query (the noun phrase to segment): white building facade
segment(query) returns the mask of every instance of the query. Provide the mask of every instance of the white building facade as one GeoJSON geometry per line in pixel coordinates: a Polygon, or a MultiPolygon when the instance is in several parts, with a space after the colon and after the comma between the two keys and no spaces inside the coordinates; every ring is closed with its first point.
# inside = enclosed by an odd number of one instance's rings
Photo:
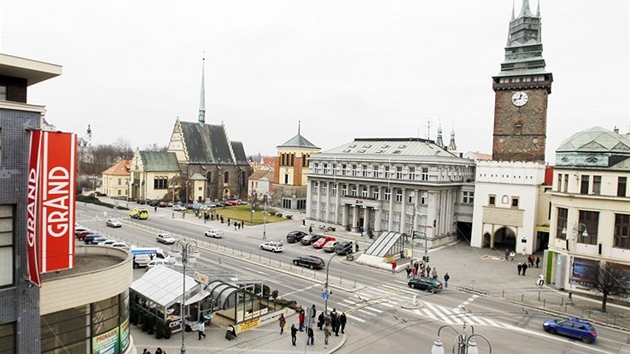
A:
{"type": "Polygon", "coordinates": [[[630,277],[630,136],[598,127],[595,127],[575,134],[564,142],[556,152],[556,165],[554,169],[553,188],[551,192],[551,227],[549,247],[547,254],[546,273],[550,282],[560,289],[588,292],[591,288],[588,278],[597,267],[606,264],[614,268],[623,269],[630,277]]]}
{"type": "Polygon", "coordinates": [[[472,209],[474,198],[474,161],[462,158],[436,145],[433,141],[413,138],[374,139],[358,138],[351,142],[322,153],[310,155],[310,172],[307,177],[307,217],[311,225],[340,228],[354,232],[377,236],[383,231],[392,231],[426,237],[429,248],[451,242],[457,238],[458,222],[472,223],[472,209]]]}

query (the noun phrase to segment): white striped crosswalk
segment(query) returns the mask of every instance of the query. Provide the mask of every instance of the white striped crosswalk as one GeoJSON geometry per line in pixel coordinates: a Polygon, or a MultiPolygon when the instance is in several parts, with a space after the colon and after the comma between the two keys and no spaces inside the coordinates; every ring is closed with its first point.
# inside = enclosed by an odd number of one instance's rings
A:
{"type": "MultiPolygon", "coordinates": [[[[345,313],[350,320],[362,323],[375,320],[376,316],[382,316],[386,311],[390,311],[402,305],[410,305],[414,296],[418,296],[418,291],[400,286],[403,284],[382,284],[377,287],[369,287],[361,290],[351,297],[344,299],[333,305],[337,307],[337,311],[347,312],[345,313]]],[[[479,296],[474,295],[457,307],[451,308],[435,304],[428,301],[423,301],[424,307],[412,310],[416,314],[429,319],[440,322],[453,325],[461,325],[465,323],[468,325],[481,325],[507,328],[508,325],[482,316],[476,315],[465,308],[479,296]]]]}

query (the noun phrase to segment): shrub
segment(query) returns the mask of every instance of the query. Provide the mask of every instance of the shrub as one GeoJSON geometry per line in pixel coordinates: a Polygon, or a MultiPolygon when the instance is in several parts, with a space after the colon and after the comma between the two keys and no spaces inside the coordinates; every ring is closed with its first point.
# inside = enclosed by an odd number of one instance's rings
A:
{"type": "Polygon", "coordinates": [[[292,220],[292,215],[286,215],[285,217],[290,220],[291,218],[292,220]]]}
{"type": "Polygon", "coordinates": [[[275,216],[280,217],[284,216],[283,215],[283,214],[278,212],[278,213],[275,214],[275,216]]]}

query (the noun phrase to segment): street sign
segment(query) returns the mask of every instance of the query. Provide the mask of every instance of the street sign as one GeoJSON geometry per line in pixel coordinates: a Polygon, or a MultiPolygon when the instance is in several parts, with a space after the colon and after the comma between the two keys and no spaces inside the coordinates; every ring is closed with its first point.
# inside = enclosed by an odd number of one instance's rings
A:
{"type": "Polygon", "coordinates": [[[328,300],[329,298],[329,293],[325,291],[322,293],[322,297],[324,300],[328,300]]]}

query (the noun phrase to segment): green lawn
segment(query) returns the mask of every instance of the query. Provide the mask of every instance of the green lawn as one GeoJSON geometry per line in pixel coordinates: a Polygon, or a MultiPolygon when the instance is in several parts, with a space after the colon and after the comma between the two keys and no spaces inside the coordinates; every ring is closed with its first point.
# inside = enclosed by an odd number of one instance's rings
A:
{"type": "MultiPolygon", "coordinates": [[[[217,207],[215,210],[217,215],[222,215],[226,221],[228,218],[232,221],[243,221],[246,225],[250,225],[251,217],[251,206],[247,205],[241,205],[239,206],[235,206],[217,207]]],[[[264,222],[269,223],[281,222],[289,220],[285,216],[279,217],[271,214],[276,213],[268,208],[266,217],[264,214],[262,208],[257,208],[253,214],[253,221],[254,225],[263,224],[264,222]]]]}

